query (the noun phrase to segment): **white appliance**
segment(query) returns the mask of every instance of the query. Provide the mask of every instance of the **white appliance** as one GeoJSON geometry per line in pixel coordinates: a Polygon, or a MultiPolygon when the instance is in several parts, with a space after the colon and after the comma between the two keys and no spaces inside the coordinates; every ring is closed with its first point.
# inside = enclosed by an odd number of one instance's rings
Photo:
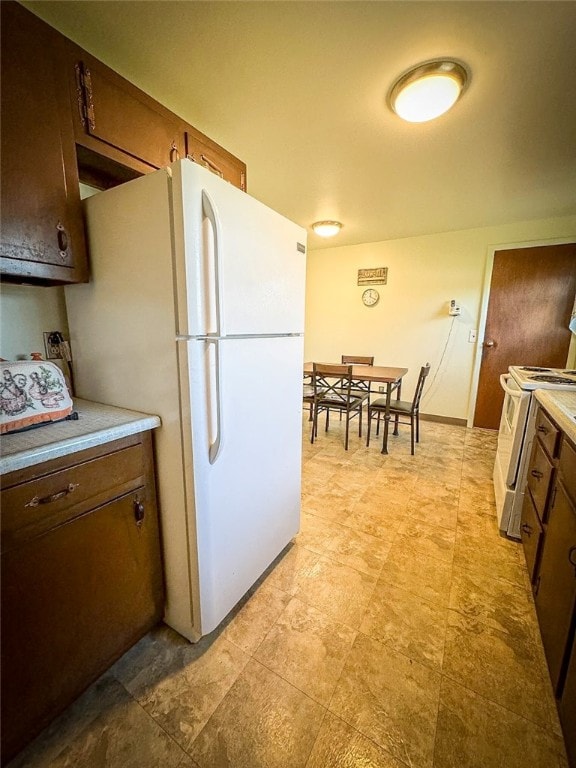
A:
{"type": "Polygon", "coordinates": [[[501,375],[500,382],[505,394],[499,429],[497,450],[493,476],[498,520],[500,531],[510,537],[520,539],[520,529],[521,513],[526,484],[527,474],[535,431],[537,404],[532,392],[537,389],[576,390],[576,370],[555,369],[526,366],[510,366],[508,374],[501,375]]]}
{"type": "Polygon", "coordinates": [[[90,284],[67,287],[65,292],[74,358],[77,394],[83,398],[161,415],[162,426],[155,434],[158,485],[167,595],[166,622],[193,642],[216,627],[299,530],[301,477],[301,389],[302,383],[306,231],[188,159],[170,166],[85,200],[92,275],[90,284]]]}

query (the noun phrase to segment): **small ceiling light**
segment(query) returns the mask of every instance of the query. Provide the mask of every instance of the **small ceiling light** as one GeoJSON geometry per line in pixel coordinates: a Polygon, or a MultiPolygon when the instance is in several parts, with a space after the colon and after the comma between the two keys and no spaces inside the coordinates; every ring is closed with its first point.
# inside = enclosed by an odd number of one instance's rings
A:
{"type": "Polygon", "coordinates": [[[388,94],[388,102],[392,110],[400,117],[409,122],[426,122],[442,115],[454,105],[466,89],[470,79],[468,69],[462,64],[453,60],[442,59],[425,62],[414,67],[397,79],[388,94]]]}
{"type": "Polygon", "coordinates": [[[339,233],[340,229],[342,228],[342,224],[337,221],[319,221],[312,224],[312,228],[314,232],[318,235],[322,237],[332,237],[339,233]]]}

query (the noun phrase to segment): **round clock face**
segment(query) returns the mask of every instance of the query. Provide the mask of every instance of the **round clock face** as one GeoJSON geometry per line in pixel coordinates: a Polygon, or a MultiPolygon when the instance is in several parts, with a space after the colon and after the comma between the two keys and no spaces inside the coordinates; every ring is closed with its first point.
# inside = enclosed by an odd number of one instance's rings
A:
{"type": "Polygon", "coordinates": [[[363,303],[367,306],[374,306],[379,300],[379,294],[377,290],[373,289],[366,289],[362,295],[362,299],[363,303]]]}

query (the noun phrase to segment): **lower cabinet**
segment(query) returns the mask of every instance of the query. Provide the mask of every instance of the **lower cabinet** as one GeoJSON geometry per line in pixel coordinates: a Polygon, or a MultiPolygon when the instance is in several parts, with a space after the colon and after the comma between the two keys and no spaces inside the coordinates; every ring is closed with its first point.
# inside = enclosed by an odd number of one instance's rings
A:
{"type": "Polygon", "coordinates": [[[571,766],[576,767],[576,646],[575,642],[576,620],[576,448],[564,433],[560,439],[560,431],[543,410],[539,413],[537,422],[543,426],[532,454],[528,475],[529,479],[522,510],[522,538],[525,556],[533,587],[536,610],[545,654],[557,704],[571,766]]]}
{"type": "Polygon", "coordinates": [[[562,483],[558,482],[554,488],[555,498],[549,514],[549,518],[536,585],[535,603],[544,647],[553,687],[557,692],[561,684],[561,674],[568,644],[572,639],[571,633],[576,597],[576,515],[562,483]]]}
{"type": "Polygon", "coordinates": [[[576,647],[573,647],[571,655],[568,661],[564,684],[558,707],[561,721],[564,725],[564,733],[567,750],[572,765],[576,765],[576,647]]]}
{"type": "Polygon", "coordinates": [[[35,467],[27,480],[24,471],[2,477],[3,528],[6,511],[6,536],[2,538],[1,586],[2,608],[2,759],[5,763],[160,619],[163,611],[163,587],[150,433],[144,433],[35,467]]]}

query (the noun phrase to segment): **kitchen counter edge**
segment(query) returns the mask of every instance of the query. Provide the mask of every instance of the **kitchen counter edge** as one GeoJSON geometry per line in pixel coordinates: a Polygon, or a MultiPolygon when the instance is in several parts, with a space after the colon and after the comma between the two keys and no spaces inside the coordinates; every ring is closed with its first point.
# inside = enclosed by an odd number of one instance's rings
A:
{"type": "Polygon", "coordinates": [[[0,439],[0,474],[5,474],[135,434],[159,427],[162,423],[158,416],[74,398],[74,411],[78,412],[79,419],[57,422],[22,432],[2,435],[0,439]]]}
{"type": "Polygon", "coordinates": [[[548,390],[539,389],[535,391],[535,395],[538,402],[543,406],[560,428],[572,442],[576,444],[576,392],[548,390]]]}

